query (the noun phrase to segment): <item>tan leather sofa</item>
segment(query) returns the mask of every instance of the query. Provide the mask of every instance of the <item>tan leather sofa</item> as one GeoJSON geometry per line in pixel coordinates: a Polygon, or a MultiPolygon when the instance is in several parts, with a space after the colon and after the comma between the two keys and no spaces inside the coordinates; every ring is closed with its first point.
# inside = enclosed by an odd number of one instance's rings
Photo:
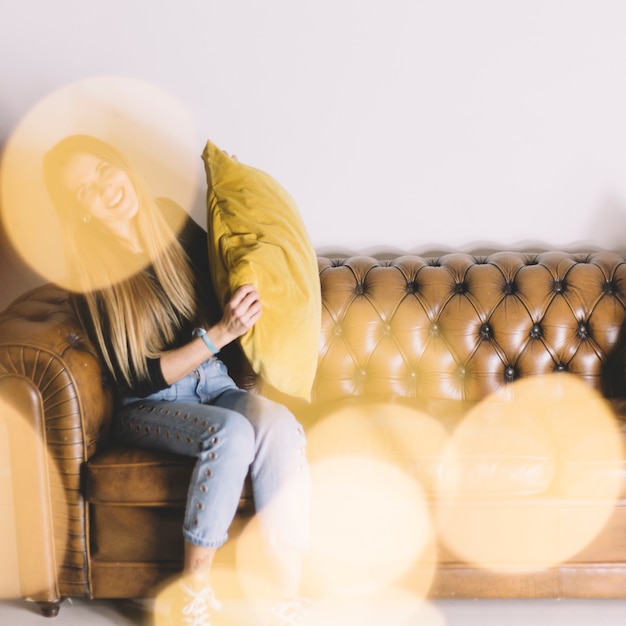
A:
{"type": "MultiPolygon", "coordinates": [[[[361,453],[372,444],[358,429],[388,443],[382,454],[392,458],[423,487],[434,530],[430,557],[420,556],[402,576],[403,586],[421,585],[432,560],[437,568],[428,577],[427,594],[434,597],[626,597],[626,474],[621,452],[624,399],[622,337],[626,311],[626,261],[622,255],[605,251],[575,254],[555,251],[534,253],[504,252],[475,256],[456,252],[427,258],[411,254],[380,259],[363,256],[319,257],[323,310],[318,372],[311,405],[290,403],[311,434],[310,454],[315,458],[343,452],[361,453]],[[585,540],[542,558],[563,536],[568,521],[604,507],[608,511],[585,540]],[[340,416],[349,427],[328,447],[313,431],[327,416],[340,416]],[[450,441],[468,415],[478,416],[453,464],[441,442],[450,441]],[[406,435],[385,428],[397,415],[414,417],[423,427],[407,428],[406,435]],[[608,453],[595,442],[613,427],[618,439],[608,453]],[[516,388],[525,381],[537,381],[538,394],[530,399],[516,388]],[[485,537],[490,537],[483,560],[472,551],[485,537]],[[610,429],[600,415],[608,406],[616,417],[610,429]],[[457,521],[452,539],[439,530],[451,520],[457,521]],[[584,389],[571,392],[561,381],[578,380],[584,389]],[[574,436],[580,407],[588,423],[574,436]],[[467,554],[456,540],[466,532],[467,554]],[[525,563],[513,562],[520,554],[529,556],[525,563]],[[527,513],[549,510],[548,518],[527,513]],[[438,439],[419,435],[437,431],[438,439]]],[[[0,315],[0,397],[9,426],[22,594],[39,602],[45,615],[55,615],[64,597],[115,598],[142,597],[180,567],[182,552],[181,521],[191,463],[186,459],[111,445],[107,436],[113,413],[112,392],[97,356],[73,318],[64,291],[48,284],[22,296],[0,315]]],[[[252,389],[257,382],[235,352],[228,365],[242,385],[252,389]]],[[[250,495],[244,490],[241,515],[250,513],[250,495]]]]}

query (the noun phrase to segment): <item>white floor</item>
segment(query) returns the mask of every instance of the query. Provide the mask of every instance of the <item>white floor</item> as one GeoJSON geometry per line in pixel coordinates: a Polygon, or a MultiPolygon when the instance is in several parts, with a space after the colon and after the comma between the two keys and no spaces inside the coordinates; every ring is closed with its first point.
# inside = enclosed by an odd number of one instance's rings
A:
{"type": "MultiPolygon", "coordinates": [[[[365,622],[375,622],[383,626],[602,626],[626,626],[626,601],[597,600],[447,600],[430,603],[407,618],[406,612],[396,614],[393,610],[374,618],[372,611],[368,612],[370,619],[357,618],[323,619],[320,624],[340,624],[344,626],[360,626],[365,622]]],[[[147,626],[155,623],[145,605],[129,601],[84,601],[80,600],[64,601],[58,616],[54,618],[43,618],[35,605],[17,600],[0,600],[0,626],[117,626],[138,625],[147,626]]],[[[250,620],[236,621],[227,623],[247,626],[252,624],[250,620]]]]}

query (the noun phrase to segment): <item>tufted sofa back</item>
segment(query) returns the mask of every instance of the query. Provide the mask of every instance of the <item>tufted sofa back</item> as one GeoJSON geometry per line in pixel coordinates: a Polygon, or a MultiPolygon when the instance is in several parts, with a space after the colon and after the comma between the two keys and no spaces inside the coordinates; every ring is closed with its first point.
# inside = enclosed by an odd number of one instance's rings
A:
{"type": "Polygon", "coordinates": [[[622,256],[608,252],[574,254],[563,252],[527,253],[501,252],[479,257],[457,252],[428,258],[409,254],[385,261],[363,256],[337,259],[319,258],[323,306],[321,349],[313,399],[318,403],[331,402],[347,397],[402,398],[477,401],[516,378],[566,370],[582,377],[594,388],[604,390],[604,367],[612,359],[620,337],[626,309],[626,263],[622,256]]]}

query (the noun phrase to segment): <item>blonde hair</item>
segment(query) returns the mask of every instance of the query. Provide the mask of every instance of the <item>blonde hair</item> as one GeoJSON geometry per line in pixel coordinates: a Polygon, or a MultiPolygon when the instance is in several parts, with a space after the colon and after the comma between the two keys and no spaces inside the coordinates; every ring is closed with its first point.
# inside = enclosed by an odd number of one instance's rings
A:
{"type": "Polygon", "coordinates": [[[198,287],[195,283],[189,259],[154,198],[148,193],[145,185],[136,171],[118,150],[99,139],[84,135],[72,135],[59,142],[46,155],[44,161],[44,175],[50,196],[63,223],[71,285],[80,295],[72,298],[83,300],[89,319],[85,320],[80,307],[76,307],[84,327],[90,328],[108,368],[118,383],[123,381],[131,389],[136,378],[145,380],[148,374],[146,359],[159,357],[175,339],[177,332],[185,320],[204,323],[199,317],[198,287]],[[89,153],[126,172],[135,188],[139,203],[136,219],[147,259],[132,253],[126,244],[95,218],[86,223],[78,200],[65,186],[62,173],[70,158],[78,153],[89,153]],[[146,270],[147,263],[151,264],[154,274],[146,270]]]}

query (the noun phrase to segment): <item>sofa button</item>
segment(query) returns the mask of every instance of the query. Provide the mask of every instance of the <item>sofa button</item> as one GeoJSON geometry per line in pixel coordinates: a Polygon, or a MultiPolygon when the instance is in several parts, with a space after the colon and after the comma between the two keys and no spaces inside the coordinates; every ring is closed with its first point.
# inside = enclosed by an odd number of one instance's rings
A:
{"type": "Polygon", "coordinates": [[[505,378],[507,382],[511,382],[515,380],[516,374],[516,370],[514,366],[510,365],[505,368],[505,378]]]}
{"type": "Polygon", "coordinates": [[[613,295],[615,291],[615,288],[613,283],[612,280],[608,279],[604,284],[603,289],[604,294],[609,295],[613,295]]]}
{"type": "Polygon", "coordinates": [[[505,283],[503,290],[504,294],[508,295],[512,295],[516,293],[517,289],[515,283],[511,280],[507,280],[505,283]]]}

